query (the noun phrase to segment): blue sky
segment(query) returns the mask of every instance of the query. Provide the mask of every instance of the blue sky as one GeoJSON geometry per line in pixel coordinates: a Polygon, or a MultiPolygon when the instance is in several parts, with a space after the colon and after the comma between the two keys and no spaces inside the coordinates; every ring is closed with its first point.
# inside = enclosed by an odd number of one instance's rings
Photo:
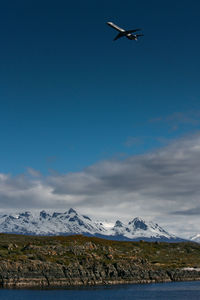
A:
{"type": "Polygon", "coordinates": [[[72,207],[79,210],[83,213],[100,217],[130,219],[139,216],[154,220],[177,234],[188,236],[199,231],[200,197],[200,91],[199,87],[200,71],[200,41],[199,37],[200,21],[199,15],[200,7],[199,1],[116,1],[73,1],[19,0],[0,3],[0,142],[0,209],[68,209],[72,207]],[[137,42],[123,38],[113,42],[116,32],[105,24],[111,21],[126,29],[143,28],[144,37],[137,42]]]}
{"type": "Polygon", "coordinates": [[[1,38],[0,59],[0,79],[1,83],[0,92],[1,105],[0,114],[1,142],[1,172],[14,174],[23,173],[27,167],[35,168],[45,174],[51,169],[61,172],[77,171],[99,160],[144,152],[160,146],[160,141],[175,138],[200,127],[198,122],[179,122],[179,126],[174,125],[172,130],[171,122],[167,120],[175,113],[186,115],[200,110],[199,103],[200,47],[199,34],[200,22],[198,13],[200,8],[199,1],[106,1],[77,1],[73,2],[59,1],[11,1],[0,4],[0,34],[1,38]],[[128,29],[141,27],[145,35],[140,41],[136,42],[123,39],[113,42],[116,32],[105,24],[108,20],[128,29]],[[150,122],[161,118],[161,122],[150,122]]]}

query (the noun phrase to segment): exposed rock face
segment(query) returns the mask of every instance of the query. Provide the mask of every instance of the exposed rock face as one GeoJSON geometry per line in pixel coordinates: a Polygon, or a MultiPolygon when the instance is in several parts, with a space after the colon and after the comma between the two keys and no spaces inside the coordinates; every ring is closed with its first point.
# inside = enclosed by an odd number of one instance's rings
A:
{"type": "Polygon", "coordinates": [[[46,287],[64,287],[69,286],[92,285],[112,284],[129,283],[141,283],[162,282],[177,281],[200,280],[200,271],[172,270],[151,270],[149,267],[147,268],[137,266],[133,263],[126,262],[103,264],[94,260],[88,260],[84,265],[77,261],[65,266],[54,263],[35,261],[37,262],[14,262],[2,261],[0,268],[0,286],[4,288],[24,288],[35,287],[39,288],[46,287]]]}
{"type": "Polygon", "coordinates": [[[61,287],[85,285],[132,283],[142,283],[159,282],[191,280],[200,280],[200,256],[199,258],[200,245],[189,243],[176,244],[158,243],[136,242],[121,242],[111,241],[95,238],[89,238],[81,236],[71,237],[38,237],[6,235],[0,235],[0,286],[6,288],[26,288],[35,287],[39,288],[46,287],[61,287]],[[196,264],[194,268],[194,261],[196,264]]]}

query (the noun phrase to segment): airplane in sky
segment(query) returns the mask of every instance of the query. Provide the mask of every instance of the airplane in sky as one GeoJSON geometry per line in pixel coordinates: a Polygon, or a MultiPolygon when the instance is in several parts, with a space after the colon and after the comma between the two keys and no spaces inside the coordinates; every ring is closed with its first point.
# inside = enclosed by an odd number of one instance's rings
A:
{"type": "Polygon", "coordinates": [[[118,31],[119,31],[118,35],[114,38],[114,41],[122,37],[126,37],[131,40],[135,40],[137,41],[139,36],[145,36],[142,34],[131,34],[138,31],[141,31],[141,29],[125,30],[123,29],[111,22],[107,22],[108,25],[118,31]]]}

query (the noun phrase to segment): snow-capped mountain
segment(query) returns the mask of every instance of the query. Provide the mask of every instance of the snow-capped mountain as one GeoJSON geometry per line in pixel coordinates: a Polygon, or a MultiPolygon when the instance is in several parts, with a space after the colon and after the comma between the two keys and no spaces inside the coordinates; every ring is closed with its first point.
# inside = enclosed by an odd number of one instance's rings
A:
{"type": "Polygon", "coordinates": [[[182,240],[172,234],[170,234],[157,224],[152,222],[148,222],[144,220],[141,218],[135,218],[127,224],[123,224],[122,222],[118,220],[115,224],[113,228],[111,230],[111,235],[115,236],[116,237],[123,237],[132,240],[156,240],[175,241],[182,240]]]}
{"type": "Polygon", "coordinates": [[[192,241],[198,243],[200,243],[200,234],[197,234],[193,236],[189,239],[192,241]]]}
{"type": "Polygon", "coordinates": [[[26,212],[15,215],[6,215],[0,216],[0,232],[9,233],[40,235],[78,234],[89,234],[94,235],[97,233],[102,235],[106,231],[102,224],[92,221],[89,217],[83,215],[79,215],[76,211],[71,208],[66,212],[63,213],[55,212],[52,215],[44,211],[44,210],[39,213],[39,215],[34,215],[30,212],[26,212]]]}
{"type": "Polygon", "coordinates": [[[148,241],[156,240],[173,242],[182,240],[167,232],[157,224],[151,222],[147,222],[140,218],[135,218],[127,224],[123,224],[121,221],[117,220],[114,226],[110,228],[105,227],[102,222],[98,222],[93,220],[87,216],[78,214],[74,209],[70,208],[67,212],[62,213],[60,212],[48,213],[44,210],[37,214],[34,214],[28,211],[17,214],[8,214],[0,215],[0,232],[3,233],[30,234],[28,235],[60,235],[83,234],[93,236],[97,236],[109,239],[124,240],[150,240],[148,241]]]}

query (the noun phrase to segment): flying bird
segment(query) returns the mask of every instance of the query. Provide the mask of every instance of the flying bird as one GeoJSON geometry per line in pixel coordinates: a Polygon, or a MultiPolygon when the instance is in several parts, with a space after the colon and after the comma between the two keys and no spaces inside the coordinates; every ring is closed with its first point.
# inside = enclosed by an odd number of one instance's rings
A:
{"type": "Polygon", "coordinates": [[[121,28],[115,24],[111,22],[107,22],[108,25],[118,31],[119,31],[118,35],[114,38],[114,41],[122,37],[126,37],[130,40],[135,40],[137,41],[139,36],[145,36],[141,33],[142,34],[132,34],[138,31],[141,31],[141,29],[125,30],[121,28]]]}

